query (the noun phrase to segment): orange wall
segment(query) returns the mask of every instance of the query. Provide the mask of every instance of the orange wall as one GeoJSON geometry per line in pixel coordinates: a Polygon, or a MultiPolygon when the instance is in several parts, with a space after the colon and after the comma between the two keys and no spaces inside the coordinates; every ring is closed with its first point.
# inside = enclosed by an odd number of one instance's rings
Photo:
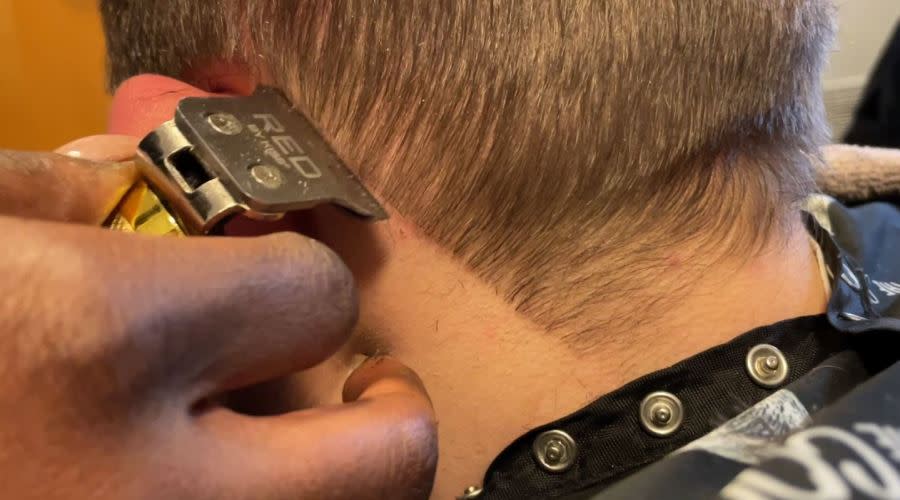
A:
{"type": "Polygon", "coordinates": [[[104,45],[95,0],[0,0],[0,149],[51,149],[80,136],[99,133],[104,130],[109,99],[104,88],[104,45]]]}

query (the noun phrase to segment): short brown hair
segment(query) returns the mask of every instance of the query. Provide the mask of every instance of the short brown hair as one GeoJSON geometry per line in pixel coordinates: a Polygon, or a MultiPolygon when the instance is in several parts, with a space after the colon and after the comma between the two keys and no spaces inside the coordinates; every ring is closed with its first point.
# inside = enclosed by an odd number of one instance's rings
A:
{"type": "MultiPolygon", "coordinates": [[[[271,77],[320,127],[339,153],[383,199],[481,275],[521,311],[550,329],[571,324],[587,307],[631,290],[640,270],[624,273],[615,266],[645,254],[649,261],[665,247],[706,233],[724,237],[736,216],[752,217],[761,231],[728,238],[744,246],[760,240],[793,203],[813,189],[811,164],[826,136],[819,79],[833,30],[832,5],[828,0],[557,0],[553,1],[371,0],[102,0],[113,85],[140,71],[180,76],[192,62],[212,58],[244,61],[271,77]]],[[[584,336],[603,326],[603,317],[585,318],[571,335],[584,336]]]]}

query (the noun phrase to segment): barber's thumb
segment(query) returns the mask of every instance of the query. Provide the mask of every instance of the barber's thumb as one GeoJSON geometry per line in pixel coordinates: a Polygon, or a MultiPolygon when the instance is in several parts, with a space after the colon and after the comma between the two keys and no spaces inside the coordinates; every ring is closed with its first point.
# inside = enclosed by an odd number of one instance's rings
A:
{"type": "Polygon", "coordinates": [[[429,497],[435,476],[438,456],[438,440],[437,425],[432,405],[419,378],[413,371],[394,360],[381,357],[364,362],[348,380],[344,389],[345,404],[309,409],[266,418],[248,417],[233,412],[215,411],[200,415],[198,423],[221,443],[216,449],[227,450],[217,456],[221,476],[215,484],[234,498],[424,499],[429,497]]]}
{"type": "MultiPolygon", "coordinates": [[[[101,161],[94,161],[52,153],[22,152],[0,150],[0,214],[56,221],[95,224],[103,222],[137,178],[137,171],[133,163],[111,161],[106,158],[119,157],[124,150],[121,140],[106,150],[111,154],[101,161]]],[[[103,157],[96,148],[89,156],[99,158],[103,157]]]]}
{"type": "Polygon", "coordinates": [[[134,157],[140,139],[131,136],[106,134],[85,137],[75,140],[57,148],[55,152],[65,156],[98,162],[116,162],[127,161],[134,157]]]}

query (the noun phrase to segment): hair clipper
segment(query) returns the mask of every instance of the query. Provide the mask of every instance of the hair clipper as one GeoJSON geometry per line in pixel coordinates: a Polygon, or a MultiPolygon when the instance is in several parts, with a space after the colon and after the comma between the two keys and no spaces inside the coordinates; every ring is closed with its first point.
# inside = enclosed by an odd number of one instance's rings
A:
{"type": "Polygon", "coordinates": [[[174,118],[153,131],[140,142],[136,162],[143,177],[128,192],[107,221],[107,226],[116,230],[162,235],[199,235],[220,233],[224,222],[239,214],[255,219],[275,220],[292,211],[308,209],[323,203],[333,203],[362,218],[376,220],[388,218],[383,208],[336,155],[307,118],[295,110],[278,90],[263,87],[252,96],[228,98],[186,98],[179,103],[174,118]]]}

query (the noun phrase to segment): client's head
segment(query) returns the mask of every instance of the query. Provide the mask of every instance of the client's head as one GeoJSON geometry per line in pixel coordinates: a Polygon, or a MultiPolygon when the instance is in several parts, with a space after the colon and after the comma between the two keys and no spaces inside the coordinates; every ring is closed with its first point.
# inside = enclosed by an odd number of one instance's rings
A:
{"type": "Polygon", "coordinates": [[[813,169],[826,132],[818,82],[832,32],[831,3],[825,0],[725,1],[592,0],[461,2],[446,1],[298,0],[101,0],[108,37],[112,86],[137,73],[159,73],[181,78],[210,91],[242,92],[259,83],[278,87],[320,127],[325,138],[388,208],[392,221],[368,228],[332,212],[320,214],[315,234],[343,255],[360,280],[362,303],[360,350],[388,350],[420,371],[434,398],[442,425],[442,448],[453,451],[453,440],[505,420],[514,423],[495,437],[464,440],[468,456],[442,456],[441,476],[472,480],[508,440],[552,416],[567,412],[610,387],[593,383],[612,370],[571,364],[592,354],[603,357],[623,345],[647,341],[661,328],[658,321],[693,303],[685,297],[712,266],[749,261],[784,244],[796,224],[796,204],[813,189],[813,169]],[[568,376],[569,385],[543,398],[536,379],[557,372],[568,376]],[[450,470],[461,462],[473,464],[474,473],[450,470]],[[496,400],[488,415],[476,411],[496,400]]]}

